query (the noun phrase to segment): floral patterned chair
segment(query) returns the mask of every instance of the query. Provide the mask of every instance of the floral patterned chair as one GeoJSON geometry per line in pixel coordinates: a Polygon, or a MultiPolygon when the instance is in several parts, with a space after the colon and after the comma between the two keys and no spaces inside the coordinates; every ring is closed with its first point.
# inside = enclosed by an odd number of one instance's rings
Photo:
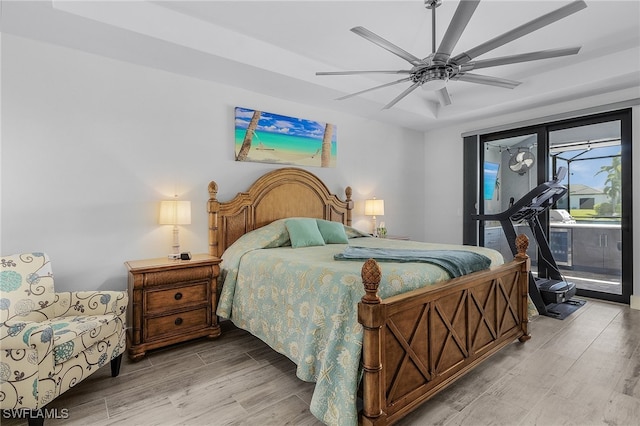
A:
{"type": "Polygon", "coordinates": [[[128,299],[127,292],[107,291],[55,292],[50,260],[45,253],[30,253],[1,257],[0,265],[0,407],[29,418],[29,424],[42,424],[46,413],[45,405],[93,373],[110,361],[112,377],[117,377],[126,344],[125,322],[128,299]]]}

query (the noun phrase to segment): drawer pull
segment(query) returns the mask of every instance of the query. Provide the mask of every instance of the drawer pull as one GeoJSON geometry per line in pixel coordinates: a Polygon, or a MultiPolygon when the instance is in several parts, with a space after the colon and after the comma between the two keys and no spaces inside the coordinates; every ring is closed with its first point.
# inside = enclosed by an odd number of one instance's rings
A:
{"type": "Polygon", "coordinates": [[[174,321],[174,324],[178,326],[182,324],[183,323],[183,319],[179,317],[174,321]]]}
{"type": "Polygon", "coordinates": [[[175,300],[179,300],[183,297],[182,293],[179,292],[175,294],[174,297],[175,300]]]}

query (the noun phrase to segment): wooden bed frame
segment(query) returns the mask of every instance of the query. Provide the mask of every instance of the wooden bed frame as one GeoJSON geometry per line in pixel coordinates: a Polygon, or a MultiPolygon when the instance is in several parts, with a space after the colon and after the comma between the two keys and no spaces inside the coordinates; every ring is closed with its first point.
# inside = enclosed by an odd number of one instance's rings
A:
{"type": "MultiPolygon", "coordinates": [[[[369,425],[381,425],[394,423],[499,350],[517,339],[523,342],[530,338],[528,331],[528,276],[530,261],[526,253],[528,239],[522,234],[517,240],[518,254],[514,260],[501,266],[467,275],[383,300],[376,294],[381,277],[380,266],[371,258],[361,267],[365,294],[358,306],[358,320],[364,327],[362,357],[364,374],[361,388],[363,405],[358,423],[369,425]]],[[[242,235],[278,219],[295,216],[320,218],[350,224],[353,205],[351,188],[347,186],[345,202],[329,192],[325,184],[310,172],[295,168],[284,168],[269,172],[257,180],[246,192],[240,193],[231,201],[222,203],[217,200],[218,185],[212,181],[209,185],[209,250],[211,255],[221,256],[225,249],[242,235]]]]}

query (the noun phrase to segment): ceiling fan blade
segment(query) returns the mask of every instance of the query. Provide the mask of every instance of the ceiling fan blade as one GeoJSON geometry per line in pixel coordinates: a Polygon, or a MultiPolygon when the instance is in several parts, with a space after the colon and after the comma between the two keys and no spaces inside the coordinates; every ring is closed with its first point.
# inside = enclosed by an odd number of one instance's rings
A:
{"type": "Polygon", "coordinates": [[[390,102],[383,107],[382,109],[389,109],[414,90],[419,87],[422,83],[418,81],[413,84],[390,102]]]}
{"type": "Polygon", "coordinates": [[[467,73],[462,74],[458,74],[451,79],[474,83],[483,84],[500,87],[512,89],[521,84],[521,82],[516,81],[512,80],[489,76],[467,73]]]}
{"type": "Polygon", "coordinates": [[[587,7],[586,3],[582,0],[577,0],[549,13],[539,17],[471,49],[458,55],[450,60],[458,64],[464,64],[477,57],[525,35],[535,31],[581,10],[587,7]]]}
{"type": "Polygon", "coordinates": [[[439,61],[447,61],[476,9],[480,1],[481,0],[472,0],[468,1],[460,1],[460,2],[442,40],[438,49],[435,54],[433,59],[439,61]]]}
{"type": "Polygon", "coordinates": [[[411,77],[406,77],[408,78],[405,78],[381,85],[370,88],[357,92],[343,96],[339,98],[336,99],[338,100],[342,100],[362,94],[371,91],[382,88],[391,86],[397,84],[409,81],[411,81],[411,77]]]}
{"type": "Polygon", "coordinates": [[[320,76],[323,75],[350,75],[373,74],[410,74],[412,70],[372,70],[370,71],[349,71],[327,72],[316,72],[316,75],[320,76]]]}
{"type": "Polygon", "coordinates": [[[444,106],[451,105],[452,101],[446,86],[436,91],[437,95],[441,105],[444,106]]]}
{"type": "Polygon", "coordinates": [[[468,62],[461,67],[463,72],[474,69],[486,68],[491,67],[523,62],[532,61],[576,54],[580,51],[581,47],[574,47],[570,48],[552,49],[547,50],[532,52],[501,57],[483,60],[468,62]]]}
{"type": "Polygon", "coordinates": [[[372,32],[363,27],[359,26],[351,29],[352,32],[359,35],[375,44],[407,61],[413,65],[422,65],[423,63],[420,59],[401,48],[372,32]]]}

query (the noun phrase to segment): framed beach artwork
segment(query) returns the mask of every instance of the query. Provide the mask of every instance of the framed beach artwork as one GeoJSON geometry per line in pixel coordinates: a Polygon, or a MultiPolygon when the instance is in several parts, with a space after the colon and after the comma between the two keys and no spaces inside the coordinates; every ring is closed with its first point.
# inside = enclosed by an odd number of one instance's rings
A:
{"type": "Polygon", "coordinates": [[[327,167],[335,167],[337,155],[337,130],[335,125],[306,119],[290,117],[262,111],[235,107],[235,149],[236,161],[245,161],[304,166],[327,167]]]}
{"type": "Polygon", "coordinates": [[[499,186],[498,172],[499,172],[499,163],[488,162],[484,161],[484,178],[483,176],[484,183],[484,200],[493,200],[495,191],[499,186]]]}

